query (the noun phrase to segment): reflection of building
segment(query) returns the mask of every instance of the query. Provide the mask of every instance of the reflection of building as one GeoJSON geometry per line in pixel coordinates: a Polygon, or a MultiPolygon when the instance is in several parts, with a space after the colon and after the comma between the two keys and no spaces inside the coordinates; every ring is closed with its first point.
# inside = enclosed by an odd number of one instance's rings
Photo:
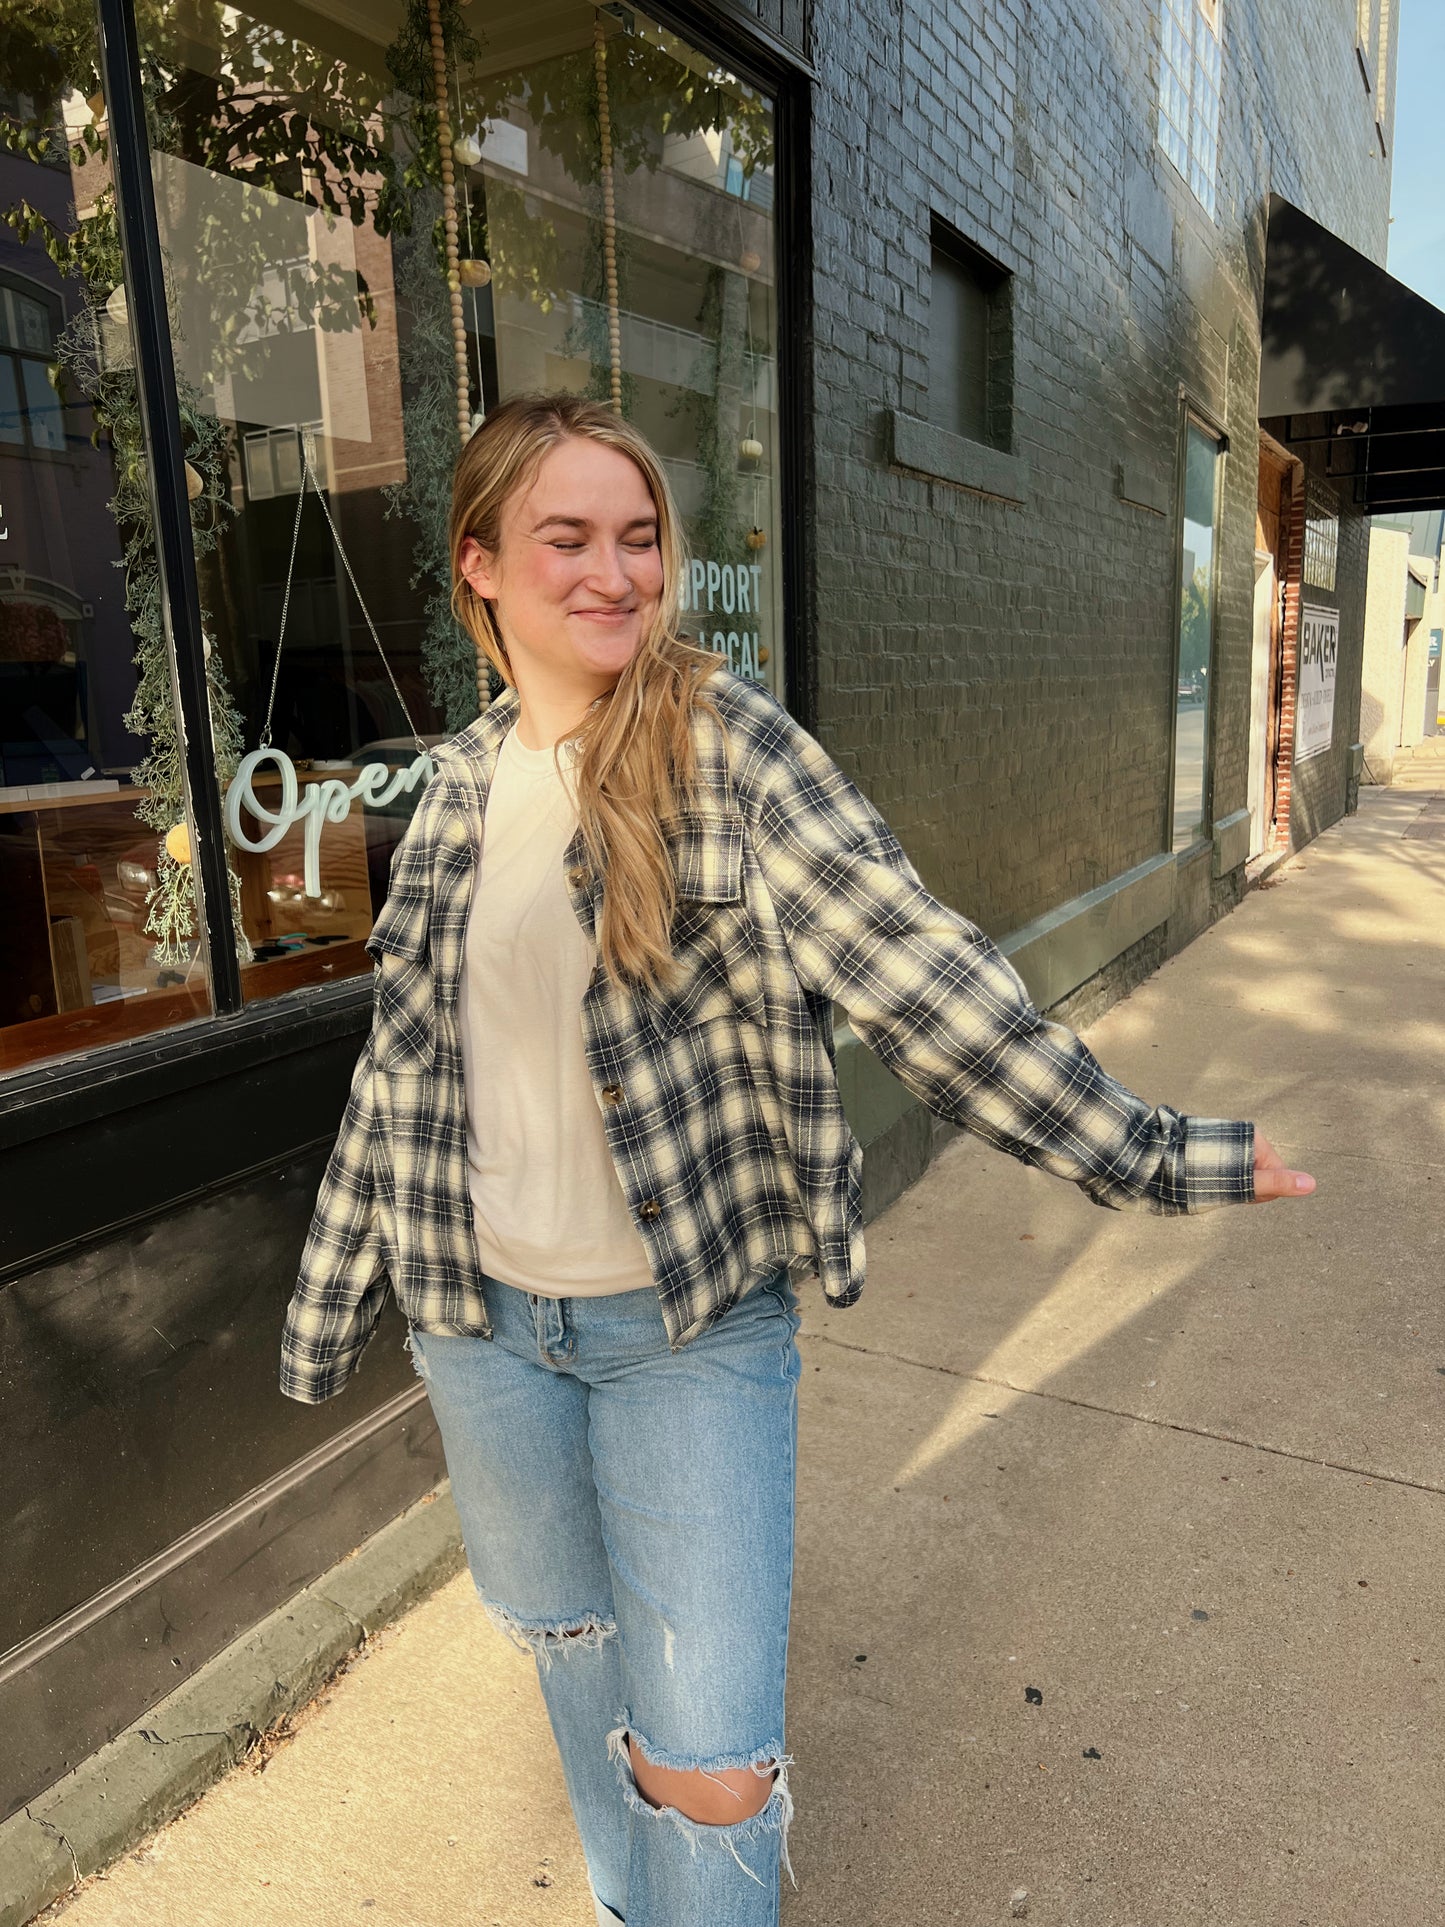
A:
{"type": "MultiPolygon", "coordinates": [[[[110,776],[129,769],[140,748],[122,724],[135,684],[121,581],[115,566],[120,547],[107,506],[113,487],[107,460],[91,444],[92,419],[82,396],[51,381],[58,337],[77,306],[76,296],[38,246],[21,247],[8,229],[0,228],[0,790],[78,779],[89,769],[110,776]]],[[[72,194],[68,171],[38,167],[0,150],[0,205],[22,198],[60,215],[72,194]]]]}
{"type": "Polygon", "coordinates": [[[1431,509],[1409,514],[1377,517],[1371,524],[1362,683],[1361,720],[1365,783],[1388,784],[1399,752],[1438,732],[1441,704],[1440,676],[1441,638],[1445,628],[1445,598],[1441,585],[1441,557],[1445,510],[1431,509]]]}

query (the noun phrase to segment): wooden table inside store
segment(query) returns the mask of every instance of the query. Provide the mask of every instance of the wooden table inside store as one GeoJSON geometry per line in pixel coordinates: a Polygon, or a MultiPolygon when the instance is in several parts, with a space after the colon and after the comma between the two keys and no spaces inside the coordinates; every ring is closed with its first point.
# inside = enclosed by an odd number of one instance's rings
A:
{"type": "MultiPolygon", "coordinates": [[[[134,814],[144,791],[127,786],[96,793],[80,789],[44,797],[0,798],[0,873],[8,934],[0,969],[0,1071],[166,1028],[209,1013],[210,1001],[200,960],[168,967],[155,962],[144,922],[161,839],[134,814]]],[[[385,888],[389,857],[405,823],[355,806],[346,818],[321,829],[321,894],[304,896],[303,824],[292,825],[269,851],[229,851],[241,885],[243,923],[257,956],[240,972],[247,1002],[364,973],[371,967],[363,945],[385,888]]],[[[355,769],[300,770],[300,788],[334,777],[351,782],[355,769]]]]}

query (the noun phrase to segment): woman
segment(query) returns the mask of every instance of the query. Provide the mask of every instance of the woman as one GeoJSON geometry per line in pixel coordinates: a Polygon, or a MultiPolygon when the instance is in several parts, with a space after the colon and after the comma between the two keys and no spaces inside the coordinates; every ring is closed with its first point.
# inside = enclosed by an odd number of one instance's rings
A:
{"type": "Polygon", "coordinates": [[[792,1557],[798,1318],[793,1278],[816,1271],[832,1304],[851,1304],[864,1285],[859,1166],[834,1080],[831,1004],[842,1003],[856,1031],[927,1106],[1110,1206],[1178,1213],[1312,1190],[1248,1125],[1150,1108],[1105,1074],[1078,1039],[1034,1010],[1017,975],[975,927],[931,897],[878,812],[774,699],[677,635],[684,554],[662,465],[638,433],[598,403],[532,395],[494,409],[459,459],[451,531],[456,613],[508,687],[446,749],[393,864],[391,892],[368,945],[377,963],[375,1012],[287,1317],[282,1389],[307,1403],[333,1395],[353,1370],[392,1284],[437,1417],[476,1588],[494,1621],[535,1656],[601,1920],[641,1927],[760,1927],[776,1921],[790,1812],[782,1709],[792,1557]]]}

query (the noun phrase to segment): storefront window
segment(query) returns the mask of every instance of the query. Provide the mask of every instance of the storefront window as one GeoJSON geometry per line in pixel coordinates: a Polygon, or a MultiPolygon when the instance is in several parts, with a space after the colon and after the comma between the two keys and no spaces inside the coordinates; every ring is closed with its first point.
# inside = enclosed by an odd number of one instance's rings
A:
{"type": "Polygon", "coordinates": [[[1176,703],[1173,821],[1173,849],[1180,850],[1207,832],[1209,680],[1211,671],[1218,502],[1217,473],[1223,452],[1217,438],[1191,419],[1186,425],[1181,545],[1180,616],[1176,703]]]}
{"type": "MultiPolygon", "coordinates": [[[[246,1001],[334,982],[369,968],[363,944],[387,890],[391,856],[446,736],[467,725],[497,689],[450,614],[445,539],[452,468],[465,435],[498,400],[541,387],[595,395],[641,426],[665,460],[690,546],[682,628],[744,675],[783,689],[772,103],[713,59],[631,9],[491,7],[473,26],[455,0],[382,0],[370,10],[274,1],[263,9],[146,10],[141,60],[231,883],[205,940],[236,951],[246,1001]]],[[[41,7],[12,30],[0,106],[0,825],[12,933],[0,971],[0,1069],[150,1030],[210,1011],[182,791],[185,756],[177,724],[106,120],[89,17],[41,7]]]]}
{"type": "Polygon", "coordinates": [[[189,852],[140,420],[93,27],[85,16],[33,8],[9,20],[0,108],[0,872],[6,937],[0,948],[0,1072],[162,1028],[207,1013],[209,993],[182,862],[189,852]]]}
{"type": "Polygon", "coordinates": [[[451,0],[415,0],[366,11],[219,8],[203,18],[153,14],[147,69],[161,235],[170,277],[174,350],[183,386],[216,425],[223,451],[199,573],[205,619],[240,725],[245,756],[227,802],[251,999],[366,969],[363,943],[386,892],[390,856],[429,771],[428,750],[479,712],[477,653],[449,614],[445,533],[451,473],[464,433],[497,401],[522,390],[567,389],[608,400],[649,435],[667,464],[692,549],[683,626],[743,674],[782,687],[771,105],[682,42],[629,11],[491,7],[473,31],[451,0]]]}
{"type": "Polygon", "coordinates": [[[417,106],[388,72],[387,45],[402,12],[382,9],[387,38],[374,42],[307,9],[289,26],[284,5],[263,17],[235,8],[151,14],[145,64],[157,207],[179,384],[215,425],[218,453],[198,571],[203,622],[239,721],[242,757],[228,787],[226,817],[243,943],[242,990],[247,1000],[333,982],[369,968],[363,945],[386,892],[391,854],[432,766],[425,752],[479,711],[476,656],[445,608],[447,486],[459,442],[447,283],[432,239],[439,192],[416,180],[417,106]]]}

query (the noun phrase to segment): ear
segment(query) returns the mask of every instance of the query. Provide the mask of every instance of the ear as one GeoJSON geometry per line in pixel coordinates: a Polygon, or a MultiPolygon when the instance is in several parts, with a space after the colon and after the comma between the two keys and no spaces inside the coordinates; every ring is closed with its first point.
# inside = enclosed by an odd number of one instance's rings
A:
{"type": "Polygon", "coordinates": [[[461,574],[478,596],[490,600],[495,599],[498,593],[498,573],[495,567],[496,558],[473,537],[464,539],[459,555],[459,566],[461,574]]]}

